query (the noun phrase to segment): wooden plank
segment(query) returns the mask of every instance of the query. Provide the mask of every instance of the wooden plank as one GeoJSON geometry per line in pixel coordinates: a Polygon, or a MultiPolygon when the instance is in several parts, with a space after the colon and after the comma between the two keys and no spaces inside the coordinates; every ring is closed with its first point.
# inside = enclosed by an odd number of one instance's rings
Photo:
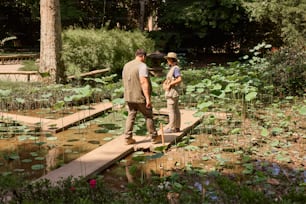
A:
{"type": "MultiPolygon", "coordinates": [[[[214,116],[216,119],[225,120],[229,117],[233,116],[232,115],[231,113],[221,112],[204,112],[203,115],[205,117],[210,116],[214,116]]],[[[162,108],[158,110],[156,109],[153,110],[154,114],[161,115],[168,115],[168,110],[166,108],[162,108]]]]}
{"type": "Polygon", "coordinates": [[[39,118],[39,117],[26,116],[14,114],[7,113],[3,112],[0,112],[0,117],[3,118],[9,118],[13,120],[17,121],[23,124],[31,126],[36,126],[36,124],[40,123],[41,125],[54,122],[54,120],[52,119],[39,118]]]}
{"type": "Polygon", "coordinates": [[[81,121],[87,120],[94,117],[99,114],[112,108],[112,103],[110,102],[106,102],[108,103],[101,103],[91,106],[90,109],[84,110],[79,111],[70,115],[54,120],[44,124],[42,127],[42,130],[45,131],[55,132],[55,133],[63,130],[81,121]]]}
{"type": "Polygon", "coordinates": [[[31,126],[36,126],[36,124],[40,123],[42,128],[42,131],[57,132],[61,131],[77,123],[77,122],[87,120],[96,116],[99,114],[112,108],[112,103],[110,102],[106,102],[108,103],[101,103],[91,106],[91,108],[87,110],[82,110],[70,115],[57,119],[48,119],[36,117],[13,114],[2,112],[0,112],[0,117],[6,118],[10,118],[23,124],[31,126]],[[50,125],[53,125],[57,128],[51,128],[50,130],[50,125]]]}
{"type": "Polygon", "coordinates": [[[76,178],[81,177],[85,177],[97,173],[106,169],[111,165],[120,159],[123,158],[134,151],[132,145],[125,145],[123,136],[108,142],[102,146],[86,154],[59,168],[52,171],[38,179],[38,180],[42,179],[46,179],[50,180],[54,184],[58,181],[72,176],[76,178]]]}
{"type": "Polygon", "coordinates": [[[20,61],[25,60],[27,60],[39,58],[39,54],[16,54],[14,55],[2,55],[0,56],[0,60],[2,65],[6,63],[4,62],[9,62],[14,61],[16,64],[16,62],[20,63],[20,61]]]}
{"type": "Polygon", "coordinates": [[[123,137],[120,137],[108,142],[100,147],[88,153],[57,169],[52,171],[41,177],[37,180],[45,179],[49,179],[54,185],[58,181],[72,176],[76,178],[81,177],[87,177],[88,175],[92,175],[101,171],[105,170],[117,161],[123,158],[134,151],[133,146],[131,145],[126,145],[123,137]]]}
{"type": "Polygon", "coordinates": [[[107,72],[111,70],[108,68],[106,69],[101,69],[88,72],[80,74],[80,76],[73,76],[75,75],[71,76],[68,76],[68,79],[74,79],[81,78],[89,76],[97,75],[98,74],[102,74],[107,72]]]}
{"type": "MultiPolygon", "coordinates": [[[[102,171],[114,164],[114,163],[130,154],[134,151],[138,149],[151,149],[162,145],[161,143],[157,144],[152,144],[149,137],[141,136],[136,136],[132,137],[136,140],[136,143],[132,145],[126,145],[123,136],[120,136],[110,141],[94,150],[69,163],[55,170],[50,172],[38,179],[48,179],[54,184],[63,179],[67,178],[71,176],[76,178],[81,176],[86,177],[93,175],[102,171]]],[[[189,110],[181,110],[182,118],[182,132],[177,133],[165,134],[165,145],[169,145],[175,142],[176,140],[184,135],[199,122],[200,122],[201,118],[197,118],[192,115],[196,112],[195,111],[189,110]]]]}
{"type": "Polygon", "coordinates": [[[29,83],[31,80],[31,75],[35,75],[39,77],[40,77],[40,74],[36,71],[0,71],[0,75],[15,75],[15,79],[16,78],[20,75],[27,75],[27,79],[26,79],[29,83]]]}
{"type": "MultiPolygon", "coordinates": [[[[193,128],[201,122],[202,118],[203,117],[197,117],[193,116],[196,111],[192,110],[188,110],[182,109],[180,110],[181,114],[181,132],[175,133],[164,133],[164,136],[165,146],[169,146],[177,142],[193,128]]],[[[135,136],[136,141],[140,140],[140,142],[136,144],[134,148],[137,149],[153,149],[156,147],[164,145],[160,143],[153,145],[150,142],[150,138],[146,138],[137,136],[135,136]]],[[[167,113],[166,109],[162,109],[158,112],[160,113],[167,114],[167,113]]],[[[161,130],[159,130],[157,134],[161,135],[161,130]]]]}
{"type": "Polygon", "coordinates": [[[40,73],[36,71],[0,71],[0,74],[5,75],[14,74],[18,75],[16,74],[23,75],[37,75],[40,73]]]}

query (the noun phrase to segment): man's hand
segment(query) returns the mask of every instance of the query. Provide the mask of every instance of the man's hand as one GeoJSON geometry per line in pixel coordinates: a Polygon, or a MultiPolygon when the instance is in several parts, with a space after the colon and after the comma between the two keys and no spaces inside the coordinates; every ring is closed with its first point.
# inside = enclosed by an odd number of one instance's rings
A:
{"type": "Polygon", "coordinates": [[[152,106],[150,98],[150,92],[149,88],[150,90],[149,79],[146,77],[140,77],[140,81],[141,85],[146,101],[146,107],[148,108],[152,108],[152,106]]]}
{"type": "Polygon", "coordinates": [[[151,109],[152,107],[151,101],[150,100],[146,100],[146,108],[151,109]]]}

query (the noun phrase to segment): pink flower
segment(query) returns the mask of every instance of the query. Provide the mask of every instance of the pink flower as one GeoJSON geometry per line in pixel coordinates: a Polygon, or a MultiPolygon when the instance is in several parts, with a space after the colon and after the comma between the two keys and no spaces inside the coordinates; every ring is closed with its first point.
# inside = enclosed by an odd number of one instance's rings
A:
{"type": "Polygon", "coordinates": [[[76,187],[71,186],[70,189],[73,193],[76,189],[74,188],[76,187]]]}
{"type": "Polygon", "coordinates": [[[91,179],[89,182],[91,188],[95,188],[97,183],[98,182],[94,179],[91,179]]]}

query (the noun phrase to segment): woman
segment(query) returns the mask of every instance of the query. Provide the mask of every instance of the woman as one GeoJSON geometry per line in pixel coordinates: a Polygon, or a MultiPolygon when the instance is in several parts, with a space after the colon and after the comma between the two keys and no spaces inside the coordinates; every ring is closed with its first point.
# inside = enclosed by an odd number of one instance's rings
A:
{"type": "Polygon", "coordinates": [[[180,69],[177,64],[178,62],[177,54],[173,52],[169,52],[165,58],[170,68],[169,72],[167,74],[166,79],[163,84],[163,87],[165,91],[165,94],[167,102],[167,108],[169,112],[169,123],[164,131],[166,133],[172,133],[179,132],[180,130],[181,120],[181,116],[178,104],[179,98],[179,85],[182,80],[180,69]]]}

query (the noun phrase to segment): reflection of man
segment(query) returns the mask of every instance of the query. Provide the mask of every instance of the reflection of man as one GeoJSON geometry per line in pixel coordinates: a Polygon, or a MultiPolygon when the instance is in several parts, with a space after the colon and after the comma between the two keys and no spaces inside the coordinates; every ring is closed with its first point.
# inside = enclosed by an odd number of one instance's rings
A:
{"type": "Polygon", "coordinates": [[[136,142],[132,137],[133,135],[133,128],[135,121],[138,110],[142,113],[145,118],[146,124],[147,129],[152,139],[152,143],[157,141],[157,132],[155,128],[153,118],[153,114],[151,100],[151,95],[152,89],[147,66],[145,63],[146,53],[143,49],[138,49],[135,54],[135,59],[125,64],[123,70],[122,75],[124,90],[124,98],[127,104],[128,116],[126,121],[126,125],[124,135],[127,144],[132,144],[136,142]]]}

